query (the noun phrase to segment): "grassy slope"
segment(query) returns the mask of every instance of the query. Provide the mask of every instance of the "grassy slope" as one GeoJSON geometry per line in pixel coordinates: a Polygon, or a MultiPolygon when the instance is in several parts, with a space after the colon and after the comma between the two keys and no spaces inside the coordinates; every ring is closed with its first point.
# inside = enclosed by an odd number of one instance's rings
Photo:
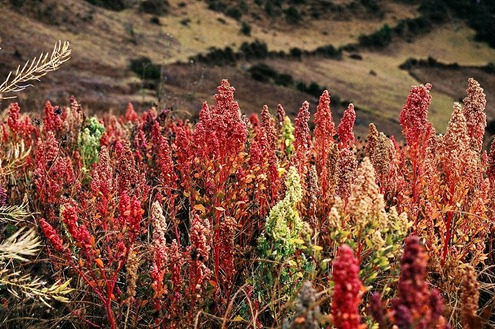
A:
{"type": "MultiPolygon", "coordinates": [[[[197,64],[173,65],[177,60],[185,62],[189,56],[205,51],[210,47],[238,46],[244,41],[259,39],[267,43],[270,50],[288,50],[293,47],[311,50],[321,45],[332,44],[337,46],[357,41],[358,35],[376,30],[384,24],[394,25],[400,18],[416,16],[415,7],[384,1],[385,20],[361,20],[341,21],[334,19],[308,20],[294,29],[279,21],[243,17],[252,25],[252,37],[239,34],[240,23],[221,14],[208,10],[203,2],[188,0],[184,9],[179,7],[179,0],[170,1],[171,13],[160,18],[161,26],[149,22],[152,16],[137,14],[135,10],[113,12],[93,7],[82,1],[70,0],[57,7],[59,15],[67,15],[65,23],[58,26],[43,24],[5,9],[0,17],[2,47],[0,71],[2,75],[41,51],[47,51],[57,39],[70,40],[73,45],[73,59],[63,68],[20,96],[21,104],[30,109],[39,109],[43,99],[48,98],[58,103],[65,103],[70,94],[75,94],[82,103],[95,110],[109,109],[122,110],[127,102],[140,102],[143,98],[140,92],[140,80],[127,69],[129,59],[147,55],[156,63],[171,64],[164,69],[163,104],[195,113],[203,100],[212,101],[211,95],[222,78],[228,78],[237,90],[237,99],[245,112],[258,111],[265,102],[274,110],[277,102],[282,103],[290,113],[294,114],[305,99],[316,101],[307,95],[291,89],[254,82],[244,69],[253,63],[240,63],[237,68],[209,68],[197,64]],[[89,25],[80,19],[89,13],[93,16],[89,25]],[[190,20],[187,26],[180,23],[186,18],[190,20]],[[13,56],[16,49],[22,56],[13,56]]],[[[271,60],[267,62],[281,72],[291,73],[295,78],[324,85],[341,98],[352,101],[364,111],[358,112],[358,133],[365,134],[368,122],[376,122],[380,130],[396,135],[401,132],[397,122],[399,112],[411,85],[419,82],[397,67],[409,57],[424,58],[431,56],[442,62],[456,62],[462,65],[483,65],[495,58],[495,51],[472,41],[473,31],[463,25],[455,26],[446,25],[427,35],[415,38],[411,44],[398,40],[384,51],[362,51],[363,61],[351,60],[346,53],[342,61],[308,58],[301,61],[271,60]]],[[[433,84],[433,103],[431,109],[431,120],[440,131],[444,130],[454,101],[462,97],[458,90],[464,90],[468,76],[464,76],[464,84],[455,88],[447,88],[446,75],[437,75],[418,72],[416,76],[427,79],[433,84]],[[437,83],[443,87],[436,88],[437,83]]],[[[337,121],[344,108],[335,107],[337,121]]],[[[451,81],[459,85],[461,72],[451,81]]],[[[153,93],[144,96],[147,101],[155,99],[153,93]]],[[[484,86],[489,94],[494,85],[484,86]]],[[[489,118],[495,118],[495,112],[489,112],[489,118]]]]}

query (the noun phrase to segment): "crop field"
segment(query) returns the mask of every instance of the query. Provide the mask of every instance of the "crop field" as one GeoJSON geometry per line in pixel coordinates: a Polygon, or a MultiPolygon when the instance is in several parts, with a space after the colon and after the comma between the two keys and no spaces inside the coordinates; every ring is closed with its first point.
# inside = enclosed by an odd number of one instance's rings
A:
{"type": "MultiPolygon", "coordinates": [[[[398,119],[404,142],[383,135],[373,123],[365,140],[356,138],[353,131],[357,115],[351,102],[338,121],[331,108],[331,95],[324,90],[311,119],[309,102],[302,103],[295,120],[287,116],[281,104],[274,113],[265,106],[259,114],[242,115],[229,81],[222,79],[211,104],[204,102],[195,124],[172,111],[152,108],[138,114],[130,103],[124,115],[88,116],[73,96],[67,106],[46,103],[41,114],[25,114],[15,101],[2,116],[0,162],[0,287],[2,328],[40,326],[54,327],[149,328],[480,328],[494,324],[495,146],[484,151],[486,94],[478,82],[470,77],[463,102],[455,104],[444,134],[437,134],[427,115],[432,98],[430,84],[412,87],[405,99],[398,119]]],[[[67,43],[58,43],[53,52],[10,75],[1,87],[3,93],[20,92],[29,87],[28,80],[37,79],[67,61],[71,51],[67,43]]]]}
{"type": "Polygon", "coordinates": [[[495,54],[491,20],[495,7],[489,1],[279,0],[66,0],[0,0],[0,328],[100,328],[121,329],[160,328],[405,329],[486,329],[495,327],[495,54]],[[53,42],[53,51],[39,53],[53,42]]]}

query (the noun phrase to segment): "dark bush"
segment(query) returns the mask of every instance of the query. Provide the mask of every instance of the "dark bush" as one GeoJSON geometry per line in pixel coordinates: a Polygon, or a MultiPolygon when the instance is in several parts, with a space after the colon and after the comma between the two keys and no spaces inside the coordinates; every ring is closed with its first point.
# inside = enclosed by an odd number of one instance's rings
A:
{"type": "Polygon", "coordinates": [[[247,22],[242,22],[241,31],[241,33],[247,36],[250,36],[251,34],[251,28],[250,24],[246,23],[247,22]]]}
{"type": "Polygon", "coordinates": [[[155,64],[152,62],[150,58],[146,57],[141,57],[136,59],[131,59],[130,64],[130,69],[134,72],[140,77],[145,80],[155,80],[160,79],[161,73],[161,65],[155,64]]]}
{"type": "Polygon", "coordinates": [[[422,15],[424,17],[432,21],[437,23],[441,23],[447,20],[447,16],[445,14],[448,8],[443,0],[433,0],[429,1],[423,1],[419,7],[419,11],[422,15]]]}
{"type": "Polygon", "coordinates": [[[322,46],[317,48],[314,52],[318,55],[329,58],[340,59],[342,55],[342,51],[340,49],[336,49],[333,45],[329,45],[325,46],[322,46]]]}
{"type": "Polygon", "coordinates": [[[255,41],[251,43],[245,42],[242,43],[240,47],[240,53],[247,59],[262,59],[267,58],[269,53],[268,50],[267,44],[258,40],[255,40],[255,41]]]}
{"type": "Polygon", "coordinates": [[[250,73],[252,78],[257,81],[264,82],[269,82],[277,77],[278,77],[278,73],[271,67],[264,63],[260,63],[255,65],[254,65],[248,70],[250,73]]]}
{"type": "Polygon", "coordinates": [[[251,76],[254,80],[266,83],[273,83],[277,85],[288,87],[292,87],[294,84],[294,80],[291,74],[285,73],[279,73],[274,69],[268,65],[264,63],[259,63],[252,66],[248,71],[250,72],[251,76]]]}
{"type": "Polygon", "coordinates": [[[11,5],[15,7],[19,8],[23,6],[26,0],[10,0],[11,5]]]}
{"type": "Polygon", "coordinates": [[[322,15],[320,8],[313,6],[310,9],[310,13],[311,17],[315,19],[320,19],[321,17],[321,13],[322,15]]]}
{"type": "Polygon", "coordinates": [[[305,82],[303,81],[298,81],[296,84],[296,89],[297,89],[302,92],[306,93],[307,87],[305,82]]]}
{"type": "Polygon", "coordinates": [[[287,73],[281,73],[276,76],[274,81],[277,85],[289,87],[293,85],[294,83],[294,81],[293,76],[287,73]]]}
{"type": "Polygon", "coordinates": [[[296,48],[291,48],[290,51],[290,56],[297,59],[301,59],[302,55],[302,50],[300,48],[294,47],[296,48]]]}
{"type": "Polygon", "coordinates": [[[363,35],[359,36],[359,44],[364,47],[370,47],[383,48],[387,46],[391,43],[393,34],[393,30],[386,23],[381,29],[369,35],[363,35]]]}
{"type": "Polygon", "coordinates": [[[241,0],[239,3],[239,8],[243,14],[244,14],[248,13],[249,9],[248,3],[244,0],[241,0]]]}
{"type": "Polygon", "coordinates": [[[158,15],[162,15],[168,13],[169,5],[168,0],[146,0],[142,2],[141,1],[140,7],[139,7],[142,12],[150,14],[158,15]]]}
{"type": "Polygon", "coordinates": [[[211,48],[210,51],[207,56],[209,57],[209,62],[216,65],[220,65],[221,66],[234,64],[236,61],[236,56],[232,48],[227,46],[223,49],[211,48]]]}
{"type": "Polygon", "coordinates": [[[223,50],[219,49],[213,52],[212,56],[213,62],[214,64],[222,66],[225,65],[230,65],[235,64],[235,63],[237,59],[236,55],[231,47],[227,46],[223,50]]]}
{"type": "Polygon", "coordinates": [[[358,52],[359,50],[359,45],[357,44],[348,44],[340,47],[338,49],[339,52],[345,51],[350,52],[358,52]]]}
{"type": "Polygon", "coordinates": [[[126,9],[126,1],[124,0],[85,0],[88,2],[94,5],[107,9],[116,11],[120,11],[126,9]]]}
{"type": "Polygon", "coordinates": [[[398,24],[393,29],[396,34],[403,36],[414,36],[419,34],[423,34],[428,32],[431,30],[432,26],[431,22],[426,18],[422,16],[415,18],[409,18],[400,20],[398,24]]]}
{"type": "Polygon", "coordinates": [[[409,70],[410,70],[415,67],[444,68],[448,69],[457,70],[461,68],[461,66],[457,63],[455,63],[445,64],[438,61],[434,58],[430,56],[425,60],[421,59],[420,60],[412,58],[407,59],[404,63],[399,66],[400,69],[409,70]]]}
{"type": "Polygon", "coordinates": [[[478,41],[487,42],[490,47],[495,48],[495,25],[494,20],[495,14],[495,10],[493,10],[492,15],[482,15],[477,18],[470,21],[470,24],[476,31],[475,39],[478,41]]]}
{"type": "Polygon", "coordinates": [[[153,16],[150,20],[151,23],[158,25],[160,25],[160,20],[158,16],[153,16]]]}
{"type": "Polygon", "coordinates": [[[311,95],[318,98],[327,88],[319,85],[319,84],[315,82],[311,82],[309,86],[303,81],[299,81],[296,83],[296,87],[298,90],[311,95]]]}
{"type": "Polygon", "coordinates": [[[306,92],[315,97],[319,97],[323,92],[326,88],[322,87],[317,83],[315,82],[311,82],[306,91],[306,92]]]}
{"type": "Polygon", "coordinates": [[[360,0],[360,3],[370,11],[374,14],[379,16],[383,16],[383,12],[376,0],[360,0]]]}
{"type": "Polygon", "coordinates": [[[489,63],[481,69],[485,72],[489,74],[495,75],[495,64],[492,62],[489,63]]]}
{"type": "Polygon", "coordinates": [[[263,59],[276,54],[277,53],[270,53],[266,44],[256,39],[253,43],[243,42],[240,47],[238,52],[234,52],[232,48],[227,46],[223,49],[220,49],[213,47],[209,49],[208,53],[194,56],[189,58],[190,60],[197,61],[214,65],[232,65],[236,63],[239,58],[243,58],[247,60],[256,59],[263,59]]]}
{"type": "Polygon", "coordinates": [[[235,7],[229,7],[225,12],[226,15],[235,19],[238,20],[242,17],[243,13],[242,12],[239,8],[235,7]]]}
{"type": "Polygon", "coordinates": [[[282,58],[283,59],[288,57],[288,54],[284,52],[286,51],[281,50],[274,52],[269,52],[274,55],[274,57],[282,58]]]}
{"type": "Polygon", "coordinates": [[[192,21],[188,18],[185,18],[180,21],[181,25],[188,27],[189,27],[189,23],[192,21]]]}
{"type": "Polygon", "coordinates": [[[298,24],[302,20],[302,16],[296,8],[292,6],[291,6],[284,11],[285,13],[286,21],[290,24],[298,24]]]}
{"type": "Polygon", "coordinates": [[[399,65],[399,68],[403,70],[409,70],[415,66],[418,65],[418,60],[414,58],[408,58],[405,62],[399,65]]]}
{"type": "Polygon", "coordinates": [[[495,1],[482,1],[460,0],[452,0],[448,1],[442,0],[424,0],[420,5],[419,10],[422,15],[433,22],[437,22],[439,23],[447,21],[453,14],[465,20],[471,28],[473,28],[476,32],[475,40],[480,41],[487,42],[489,46],[495,48],[495,24],[493,24],[495,13],[495,1]],[[449,11],[449,15],[445,14],[449,11]]]}
{"type": "Polygon", "coordinates": [[[358,53],[353,53],[348,56],[352,59],[358,60],[362,60],[363,59],[362,55],[361,55],[358,53]]]}
{"type": "Polygon", "coordinates": [[[223,2],[214,0],[215,1],[208,1],[208,9],[221,12],[225,12],[227,8],[227,5],[224,3],[223,2]]]}
{"type": "Polygon", "coordinates": [[[271,17],[274,17],[279,15],[281,11],[280,8],[276,8],[272,3],[268,2],[264,4],[264,9],[267,15],[271,17]]]}

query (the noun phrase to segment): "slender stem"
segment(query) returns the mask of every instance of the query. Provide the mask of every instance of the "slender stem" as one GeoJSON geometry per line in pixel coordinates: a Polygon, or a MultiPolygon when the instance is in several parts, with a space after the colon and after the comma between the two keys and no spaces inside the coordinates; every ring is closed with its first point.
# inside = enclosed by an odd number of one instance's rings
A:
{"type": "Polygon", "coordinates": [[[451,183],[449,190],[450,195],[449,208],[446,225],[446,234],[444,242],[443,250],[442,255],[442,265],[444,265],[447,257],[448,249],[452,235],[451,231],[451,226],[454,212],[450,209],[454,203],[454,199],[455,185],[451,183]]]}
{"type": "Polygon", "coordinates": [[[79,312],[75,312],[74,310],[70,309],[69,308],[69,312],[73,315],[80,319],[82,321],[90,325],[95,328],[100,328],[102,327],[88,320],[84,317],[79,314],[79,312]]]}
{"type": "MultiPolygon", "coordinates": [[[[418,197],[417,178],[418,175],[417,170],[418,170],[417,165],[417,160],[415,157],[413,160],[413,206],[416,207],[418,206],[418,197]]],[[[414,234],[417,235],[418,214],[419,213],[414,213],[414,222],[413,226],[414,234]]]]}
{"type": "Polygon", "coordinates": [[[215,229],[214,227],[215,233],[214,249],[215,259],[215,267],[214,269],[215,279],[217,283],[217,288],[219,288],[219,278],[220,258],[220,248],[219,244],[220,240],[220,217],[218,213],[219,212],[216,212],[215,217],[215,229]]]}
{"type": "Polygon", "coordinates": [[[361,260],[362,246],[362,239],[361,241],[362,233],[362,226],[359,230],[358,237],[358,243],[357,256],[357,260],[359,265],[361,264],[361,260]]]}
{"type": "Polygon", "coordinates": [[[108,298],[106,302],[106,309],[107,315],[110,325],[111,329],[116,329],[116,326],[114,317],[111,306],[111,298],[108,298]]]}

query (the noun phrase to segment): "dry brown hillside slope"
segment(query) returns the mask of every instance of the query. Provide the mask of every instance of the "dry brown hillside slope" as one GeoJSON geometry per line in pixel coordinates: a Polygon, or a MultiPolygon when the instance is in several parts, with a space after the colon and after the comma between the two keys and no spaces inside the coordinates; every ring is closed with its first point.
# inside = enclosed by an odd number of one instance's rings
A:
{"type": "MultiPolygon", "coordinates": [[[[473,31],[461,23],[438,26],[430,33],[412,38],[409,43],[397,37],[387,48],[358,51],[362,59],[351,58],[355,52],[344,51],[340,60],[304,55],[299,61],[292,58],[274,58],[262,60],[240,60],[233,66],[212,66],[187,60],[191,56],[207,52],[210,47],[238,49],[242,43],[258,40],[267,44],[269,50],[289,52],[292,47],[310,51],[318,47],[331,44],[337,47],[356,42],[360,34],[368,34],[381,28],[384,23],[394,27],[401,19],[419,16],[415,6],[392,1],[379,1],[382,13],[381,17],[367,17],[365,12],[357,10],[355,15],[344,12],[316,18],[306,15],[298,25],[290,25],[282,19],[272,19],[265,17],[252,1],[247,1],[251,9],[241,20],[251,28],[249,37],[241,32],[242,23],[219,12],[209,10],[206,2],[193,0],[170,0],[167,13],[159,16],[143,13],[136,7],[114,12],[79,0],[56,1],[52,0],[36,1],[28,8],[16,9],[12,1],[1,0],[0,5],[0,36],[2,40],[0,54],[0,77],[5,76],[11,70],[43,51],[50,51],[56,40],[69,40],[73,46],[72,59],[57,72],[47,77],[19,96],[21,107],[28,111],[40,111],[46,99],[58,104],[66,104],[70,95],[75,95],[80,103],[91,111],[122,111],[128,102],[133,102],[140,110],[158,101],[156,88],[160,89],[160,106],[173,108],[180,113],[196,113],[204,100],[211,102],[216,87],[222,78],[227,78],[236,89],[236,98],[245,112],[258,112],[263,104],[268,104],[273,111],[278,103],[283,104],[289,113],[295,114],[304,100],[315,102],[316,98],[296,89],[253,80],[248,69],[261,61],[281,73],[290,74],[295,80],[327,87],[343,104],[334,103],[334,118],[338,121],[346,103],[351,100],[357,107],[357,132],[366,134],[368,122],[375,122],[380,130],[397,136],[401,133],[397,121],[400,109],[406,98],[411,85],[428,82],[433,84],[431,118],[438,130],[443,131],[450,114],[452,102],[461,99],[469,77],[473,76],[481,81],[488,96],[488,119],[495,119],[495,77],[476,69],[446,70],[414,69],[414,75],[397,67],[411,57],[424,59],[430,56],[443,63],[457,63],[461,65],[482,66],[495,61],[495,50],[473,41],[473,31]],[[129,61],[143,56],[150,58],[153,63],[162,65],[162,84],[142,83],[141,78],[129,69],[129,61]]],[[[353,0],[332,2],[347,5],[353,0]]]]}

